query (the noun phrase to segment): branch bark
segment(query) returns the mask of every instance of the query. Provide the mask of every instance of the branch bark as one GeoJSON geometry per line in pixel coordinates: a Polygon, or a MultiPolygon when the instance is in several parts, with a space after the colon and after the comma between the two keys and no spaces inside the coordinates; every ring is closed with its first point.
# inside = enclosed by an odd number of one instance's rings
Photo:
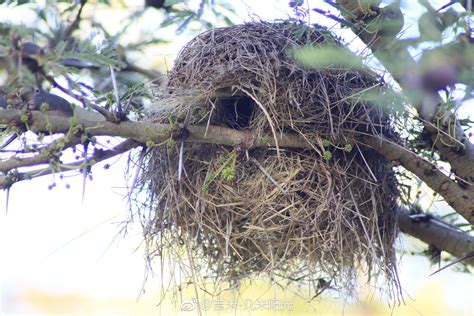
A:
{"type": "Polygon", "coordinates": [[[15,156],[12,157],[7,160],[0,162],[0,172],[7,173],[8,171],[16,169],[22,167],[32,166],[36,166],[41,164],[48,163],[49,159],[50,159],[49,155],[42,154],[44,149],[51,149],[57,146],[61,146],[61,150],[69,148],[81,143],[80,139],[76,137],[72,137],[66,140],[67,139],[62,138],[53,142],[47,146],[36,152],[36,155],[24,158],[20,158],[15,156]]]}
{"type": "MultiPolygon", "coordinates": [[[[454,113],[450,112],[437,92],[422,90],[424,96],[422,100],[413,100],[425,128],[430,133],[433,143],[440,154],[451,166],[453,171],[461,178],[463,183],[467,185],[469,190],[474,191],[474,144],[470,143],[461,126],[457,121],[454,113]]],[[[413,80],[417,73],[419,66],[410,54],[407,48],[394,37],[386,36],[379,32],[370,32],[364,27],[360,27],[362,22],[368,18],[376,16],[381,11],[378,7],[380,1],[357,1],[337,0],[336,3],[340,6],[342,15],[354,25],[353,30],[368,47],[405,91],[410,95],[410,91],[415,90],[420,91],[420,86],[413,86],[412,82],[421,80],[413,80]]]]}
{"type": "MultiPolygon", "coordinates": [[[[474,192],[463,187],[441,171],[434,165],[407,149],[384,138],[365,135],[360,138],[360,142],[377,151],[391,161],[398,161],[404,167],[416,175],[435,191],[439,193],[453,208],[471,224],[474,225],[474,192]]],[[[259,147],[275,147],[278,140],[278,147],[295,148],[311,148],[311,144],[304,138],[296,134],[279,134],[276,140],[272,135],[258,135],[252,131],[243,131],[217,126],[187,126],[189,134],[185,141],[195,143],[208,143],[242,147],[247,149],[259,147]]],[[[79,122],[86,134],[93,136],[116,136],[134,140],[143,144],[156,144],[170,139],[180,127],[176,125],[164,124],[142,121],[143,122],[127,121],[116,123],[103,120],[99,122],[97,117],[85,118],[79,122]]],[[[62,116],[55,116],[51,114],[38,111],[31,111],[29,127],[35,132],[58,133],[67,133],[71,128],[70,118],[62,116]]],[[[19,122],[23,112],[11,109],[0,112],[0,124],[11,124],[11,122],[19,122]]],[[[2,167],[0,162],[0,170],[7,172],[8,168],[2,167]]]]}
{"type": "MultiPolygon", "coordinates": [[[[116,123],[103,120],[99,121],[100,117],[93,116],[79,120],[78,123],[83,126],[85,134],[96,136],[114,136],[133,139],[144,144],[150,142],[159,143],[173,137],[173,133],[180,129],[180,125],[164,124],[160,124],[144,121],[124,121],[116,123]]],[[[241,146],[245,148],[268,147],[276,147],[275,141],[271,135],[263,135],[259,136],[255,133],[251,131],[239,131],[234,129],[217,126],[188,126],[189,135],[186,139],[186,142],[199,143],[207,143],[234,146],[241,146]]],[[[67,133],[71,127],[70,119],[71,118],[38,111],[31,111],[29,127],[31,131],[50,133],[67,133]]],[[[278,145],[282,147],[293,148],[308,148],[310,147],[307,141],[301,137],[295,134],[281,134],[276,137],[278,141],[278,145]]],[[[21,110],[10,109],[6,110],[0,110],[0,124],[8,125],[16,122],[20,122],[23,114],[21,110]]]]}
{"type": "MultiPolygon", "coordinates": [[[[458,258],[462,257],[474,252],[474,237],[460,230],[434,218],[430,218],[426,220],[420,220],[412,219],[407,209],[400,207],[399,210],[398,223],[400,230],[404,233],[414,237],[441,250],[445,251],[458,258]]],[[[465,263],[474,266],[474,259],[470,258],[465,261],[465,263]]]]}
{"type": "MultiPolygon", "coordinates": [[[[0,176],[0,188],[7,189],[11,187],[16,182],[26,180],[59,172],[69,171],[82,168],[86,165],[91,164],[95,164],[126,152],[142,144],[131,139],[128,139],[113,148],[109,150],[101,150],[97,151],[90,157],[83,161],[76,162],[52,167],[47,167],[39,170],[24,172],[16,172],[10,175],[0,176]]],[[[35,157],[40,157],[40,155],[35,157]]],[[[2,165],[1,161],[0,165],[2,165]]]]}
{"type": "Polygon", "coordinates": [[[434,191],[440,194],[451,207],[468,221],[472,225],[474,225],[474,192],[465,188],[436,168],[436,166],[407,149],[399,145],[382,138],[372,137],[365,137],[361,141],[378,152],[391,161],[399,162],[404,168],[410,171],[417,176],[429,186],[434,191]]]}

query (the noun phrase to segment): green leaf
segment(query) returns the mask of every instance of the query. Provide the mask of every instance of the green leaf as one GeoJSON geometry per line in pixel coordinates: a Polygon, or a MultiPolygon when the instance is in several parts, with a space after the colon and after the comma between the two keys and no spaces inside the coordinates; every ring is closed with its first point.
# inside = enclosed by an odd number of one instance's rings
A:
{"type": "Polygon", "coordinates": [[[390,88],[386,87],[375,87],[369,90],[359,91],[351,95],[350,99],[354,102],[359,102],[363,101],[368,102],[374,105],[379,107],[386,113],[390,113],[403,112],[405,109],[405,107],[408,103],[406,97],[396,92],[390,88]]]}
{"type": "Polygon", "coordinates": [[[58,56],[61,56],[66,48],[67,47],[67,43],[65,41],[62,41],[58,42],[54,49],[54,53],[58,56]]]}
{"type": "Polygon", "coordinates": [[[305,67],[312,68],[346,68],[356,70],[361,70],[366,69],[361,60],[361,59],[349,51],[341,47],[302,47],[294,50],[293,54],[295,59],[305,67]]]}
{"type": "Polygon", "coordinates": [[[445,27],[440,17],[434,12],[426,12],[418,19],[418,26],[420,34],[421,39],[425,41],[441,41],[442,37],[442,33],[445,27]]]}

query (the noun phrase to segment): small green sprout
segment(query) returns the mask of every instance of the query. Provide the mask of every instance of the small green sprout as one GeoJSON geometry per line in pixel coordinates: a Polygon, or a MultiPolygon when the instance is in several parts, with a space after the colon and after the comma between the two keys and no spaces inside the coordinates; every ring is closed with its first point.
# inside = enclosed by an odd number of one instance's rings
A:
{"type": "Polygon", "coordinates": [[[272,137],[270,135],[266,134],[262,136],[262,143],[265,144],[270,144],[271,142],[272,137]]]}
{"type": "Polygon", "coordinates": [[[155,142],[154,142],[151,140],[147,140],[145,144],[147,148],[148,147],[153,147],[155,146],[155,142]]]}
{"type": "Polygon", "coordinates": [[[223,169],[222,173],[222,177],[227,181],[231,181],[235,179],[236,173],[236,169],[234,164],[223,169]]]}
{"type": "Polygon", "coordinates": [[[28,121],[28,116],[26,114],[22,114],[20,117],[21,122],[23,123],[27,123],[28,121]]]}
{"type": "Polygon", "coordinates": [[[322,146],[324,147],[328,147],[332,144],[331,143],[329,140],[325,139],[323,139],[322,142],[322,146]]]}
{"type": "Polygon", "coordinates": [[[332,157],[332,153],[329,151],[324,151],[323,154],[323,156],[322,156],[324,160],[329,161],[332,157]]]}
{"type": "Polygon", "coordinates": [[[40,110],[44,112],[48,111],[49,109],[49,105],[47,103],[43,102],[40,106],[40,110]]]}
{"type": "Polygon", "coordinates": [[[174,146],[175,148],[176,142],[172,137],[169,137],[166,141],[167,152],[169,156],[172,153],[174,146]]]}

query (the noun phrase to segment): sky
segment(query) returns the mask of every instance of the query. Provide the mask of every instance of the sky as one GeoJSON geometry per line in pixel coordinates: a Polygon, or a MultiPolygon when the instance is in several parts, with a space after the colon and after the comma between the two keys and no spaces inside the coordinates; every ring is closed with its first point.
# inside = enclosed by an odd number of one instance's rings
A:
{"type": "MultiPolygon", "coordinates": [[[[55,313],[72,312],[71,305],[81,314],[100,311],[104,314],[112,314],[118,310],[122,312],[130,310],[130,315],[154,312],[180,314],[178,309],[168,306],[157,307],[161,280],[160,274],[148,275],[148,280],[144,283],[147,270],[144,258],[140,225],[132,225],[126,234],[120,233],[127,216],[127,183],[124,173],[128,156],[124,154],[121,158],[112,159],[112,168],[105,170],[102,163],[94,167],[94,180],[87,182],[84,201],[82,198],[82,176],[54,177],[44,177],[16,184],[10,192],[8,214],[4,208],[7,192],[0,192],[0,284],[1,292],[0,311],[2,315],[55,313]],[[52,191],[47,188],[53,181],[58,185],[52,191]],[[54,307],[43,307],[49,300],[55,303],[54,307]]],[[[427,276],[436,268],[430,267],[426,258],[405,255],[400,262],[401,280],[407,297],[406,304],[410,312],[425,314],[416,306],[416,301],[425,300],[424,295],[432,289],[434,297],[439,294],[438,304],[447,305],[460,315],[474,310],[469,295],[474,292],[474,281],[472,277],[450,269],[431,277],[427,276]]],[[[243,5],[237,1],[240,18],[244,20],[253,19],[257,16],[263,19],[285,18],[289,15],[287,1],[244,1],[243,5]]],[[[177,38],[173,33],[175,44],[157,53],[171,58],[189,38],[177,38]]],[[[408,21],[416,19],[420,12],[419,7],[410,5],[409,1],[403,1],[408,21]]],[[[400,248],[422,249],[422,244],[413,240],[401,239],[400,248]]],[[[27,15],[12,16],[0,11],[0,21],[7,18],[24,19],[27,15]]],[[[338,307],[342,312],[344,304],[338,301],[338,307]]],[[[417,28],[409,28],[407,32],[415,32],[417,28]]],[[[465,115],[470,114],[469,109],[464,107],[465,115]]],[[[103,14],[102,19],[114,19],[103,14]]],[[[314,13],[313,21],[319,18],[314,13]]]]}

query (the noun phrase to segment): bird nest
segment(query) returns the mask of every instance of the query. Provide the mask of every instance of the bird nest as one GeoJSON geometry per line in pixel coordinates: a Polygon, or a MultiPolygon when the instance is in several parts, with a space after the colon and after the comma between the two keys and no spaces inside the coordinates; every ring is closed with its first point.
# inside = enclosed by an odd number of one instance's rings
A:
{"type": "Polygon", "coordinates": [[[155,113],[147,119],[160,123],[186,122],[191,125],[221,126],[237,130],[251,130],[261,137],[278,140],[282,134],[297,134],[307,141],[306,149],[277,146],[256,148],[185,142],[182,151],[183,162],[182,177],[178,182],[180,147],[179,137],[149,150],[145,157],[137,191],[147,193],[149,214],[145,216],[145,235],[151,255],[172,255],[186,269],[192,268],[191,275],[233,281],[264,273],[289,279],[314,281],[315,286],[352,288],[357,275],[362,273],[370,278],[383,272],[391,285],[397,285],[394,244],[396,233],[396,199],[398,194],[394,175],[386,159],[357,141],[361,135],[385,135],[391,132],[389,121],[380,108],[357,96],[362,92],[380,87],[381,82],[373,73],[332,67],[314,70],[303,67],[293,58],[292,50],[299,47],[329,45],[342,47],[325,29],[310,27],[294,22],[268,23],[261,22],[210,30],[196,37],[182,49],[160,95],[155,113]]]}

